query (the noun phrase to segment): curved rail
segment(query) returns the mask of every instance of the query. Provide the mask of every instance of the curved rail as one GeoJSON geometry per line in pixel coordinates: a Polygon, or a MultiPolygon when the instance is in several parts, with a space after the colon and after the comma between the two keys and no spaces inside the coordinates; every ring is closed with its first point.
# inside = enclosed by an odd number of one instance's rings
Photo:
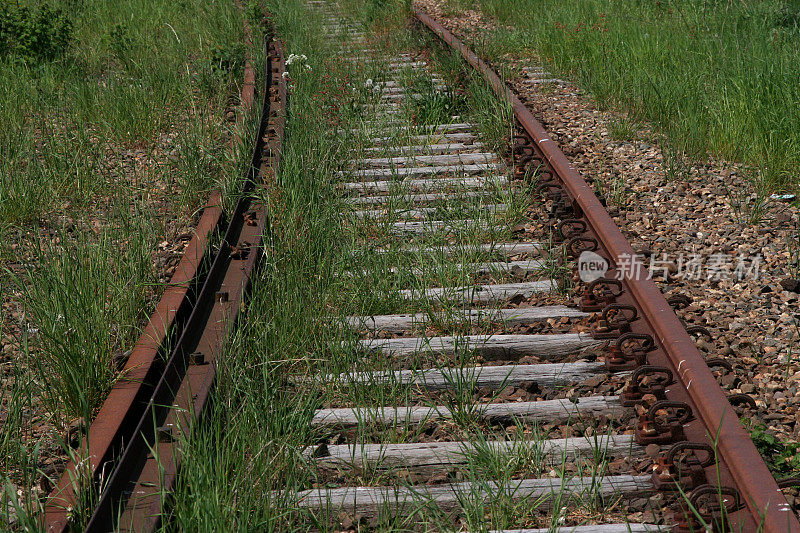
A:
{"type": "MultiPolygon", "coordinates": [[[[660,346],[646,357],[650,364],[670,366],[683,387],[667,389],[667,396],[689,404],[697,417],[697,422],[687,424],[685,432],[689,440],[714,440],[718,462],[707,467],[707,477],[720,485],[734,483],[748,512],[746,516],[731,517],[743,521],[744,531],[762,531],[766,533],[800,533],[800,524],[752,441],[741,425],[737,415],[690,337],[652,279],[632,276],[623,280],[624,290],[615,302],[636,306],[647,323],[632,326],[633,330],[651,332],[660,346]]],[[[558,179],[567,196],[567,203],[574,215],[584,219],[589,226],[582,234],[584,238],[594,239],[602,249],[596,250],[607,259],[612,267],[619,267],[619,257],[635,258],[635,253],[590,187],[527,108],[486,62],[480,58],[442,25],[420,10],[414,10],[416,19],[438,36],[442,41],[460,53],[464,60],[481,73],[497,95],[511,105],[516,120],[529,137],[533,148],[543,159],[543,163],[558,179]]]]}
{"type": "MultiPolygon", "coordinates": [[[[122,529],[151,531],[159,527],[164,496],[172,490],[180,465],[180,451],[175,444],[181,431],[189,431],[207,406],[215,377],[215,362],[227,337],[234,327],[260,257],[261,238],[268,222],[266,206],[256,201],[251,193],[264,176],[276,173],[279,163],[287,92],[282,73],[285,67],[282,47],[278,42],[265,39],[267,59],[261,116],[250,163],[245,175],[241,195],[215,254],[208,253],[208,233],[221,226],[222,216],[218,194],[214,194],[172,281],[126,367],[127,373],[116,383],[87,435],[91,483],[102,492],[85,531],[104,531],[122,529]],[[196,276],[202,261],[212,262],[206,275],[196,276]],[[181,332],[171,350],[170,345],[171,331],[181,332]]],[[[74,490],[82,473],[72,464],[48,500],[44,520],[47,531],[67,531],[70,527],[69,511],[79,499],[74,490]]],[[[251,67],[246,69],[241,101],[245,108],[255,100],[255,77],[251,67]]]]}

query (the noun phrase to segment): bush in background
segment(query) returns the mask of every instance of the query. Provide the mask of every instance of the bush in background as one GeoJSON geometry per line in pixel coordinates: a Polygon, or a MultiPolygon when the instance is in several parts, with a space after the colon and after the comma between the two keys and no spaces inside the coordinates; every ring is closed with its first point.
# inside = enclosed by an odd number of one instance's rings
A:
{"type": "Polygon", "coordinates": [[[64,12],[47,4],[41,4],[33,9],[26,7],[6,5],[0,5],[0,58],[13,57],[19,58],[29,62],[51,61],[65,54],[68,49],[72,39],[72,23],[64,12]]]}

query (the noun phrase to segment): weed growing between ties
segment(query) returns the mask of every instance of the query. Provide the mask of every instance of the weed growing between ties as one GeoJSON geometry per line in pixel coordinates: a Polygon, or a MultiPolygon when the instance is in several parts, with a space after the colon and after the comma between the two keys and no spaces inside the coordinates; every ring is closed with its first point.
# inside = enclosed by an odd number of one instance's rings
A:
{"type": "MultiPolygon", "coordinates": [[[[213,410],[204,425],[186,444],[185,465],[171,517],[175,527],[185,530],[211,531],[231,528],[282,530],[295,513],[287,496],[278,490],[308,488],[312,483],[300,453],[304,444],[315,440],[308,422],[321,401],[322,388],[309,386],[289,376],[302,376],[320,368],[336,371],[337,366],[325,364],[328,346],[343,340],[339,328],[321,319],[326,316],[328,297],[337,290],[332,273],[337,257],[347,251],[349,244],[342,233],[331,180],[348,147],[336,130],[354,128],[361,119],[354,112],[369,95],[363,84],[369,74],[353,71],[339,59],[333,45],[324,41],[321,16],[298,1],[268,3],[278,34],[287,38],[287,54],[305,55],[308,60],[290,65],[291,104],[279,183],[269,183],[265,198],[269,205],[270,229],[265,238],[266,254],[244,322],[220,366],[213,410]]],[[[337,361],[339,371],[351,362],[337,361]]]]}
{"type": "MultiPolygon", "coordinates": [[[[451,228],[420,234],[398,232],[410,209],[404,184],[394,182],[387,205],[398,210],[396,219],[363,212],[374,206],[350,205],[339,187],[359,180],[350,159],[394,157],[437,125],[453,121],[452,112],[459,112],[458,120],[482,124],[481,144],[506,148],[510,134],[508,110],[492,102],[488,89],[468,77],[457,61],[437,53],[434,64],[449,86],[462,88],[440,97],[431,89],[429,98],[396,108],[390,120],[401,120],[409,127],[386,130],[386,118],[376,112],[376,87],[388,77],[375,63],[348,62],[340,47],[346,36],[345,24],[372,31],[369,45],[375,56],[412,50],[419,41],[403,29],[402,3],[347,2],[345,9],[355,17],[333,24],[315,7],[298,0],[269,3],[279,35],[286,36],[288,52],[300,58],[289,65],[291,99],[281,173],[263,192],[271,215],[264,259],[243,323],[221,362],[212,410],[207,420],[183,441],[185,463],[168,519],[169,529],[210,531],[219,529],[302,530],[312,527],[327,529],[339,518],[336,509],[299,510],[294,491],[328,487],[330,478],[315,465],[314,451],[332,443],[331,429],[314,422],[316,409],[348,406],[354,409],[353,442],[400,442],[421,437],[422,427],[383,422],[376,409],[414,404],[445,406],[451,414],[448,427],[463,439],[478,433],[480,452],[464,466],[461,479],[475,481],[475,493],[465,495],[460,509],[471,518],[469,525],[485,524],[483,512],[490,511],[496,526],[516,525],[547,509],[548,499],[520,502],[509,486],[488,503],[482,496],[486,474],[508,481],[532,469],[541,468],[537,433],[521,421],[511,460],[494,452],[479,424],[475,375],[470,375],[475,353],[461,345],[452,359],[422,352],[401,362],[413,368],[434,365],[455,390],[429,397],[395,376],[399,358],[361,346],[357,333],[341,326],[344,317],[407,311],[424,312],[442,327],[456,328],[456,288],[476,279],[462,264],[497,259],[496,252],[480,250],[476,244],[513,241],[512,227],[524,219],[530,201],[514,192],[487,187],[485,206],[458,188],[420,220],[446,222],[451,228]],[[448,289],[442,298],[424,294],[424,278],[448,289]],[[435,250],[442,245],[452,246],[452,256],[435,250]],[[403,246],[418,246],[418,253],[405,253],[403,246]],[[504,204],[505,209],[494,212],[486,206],[504,204]]],[[[419,519],[434,529],[453,528],[453,518],[437,510],[419,486],[414,507],[400,517],[388,507],[378,510],[377,529],[408,529],[419,519]]],[[[398,480],[378,464],[360,468],[358,482],[374,486],[398,480]]],[[[428,86],[421,72],[402,72],[397,75],[417,87],[428,86]]],[[[584,505],[589,513],[596,498],[590,493],[584,505]]]]}
{"type": "MultiPolygon", "coordinates": [[[[695,160],[710,152],[741,162],[759,171],[759,187],[765,190],[796,187],[800,160],[800,86],[795,82],[800,74],[800,8],[796,2],[780,0],[754,3],[709,2],[696,1],[619,3],[606,0],[584,0],[573,2],[519,0],[448,1],[447,6],[478,6],[503,26],[475,39],[493,59],[507,53],[517,56],[535,51],[559,75],[572,77],[595,96],[601,104],[625,108],[632,122],[647,121],[666,133],[673,151],[695,160]]],[[[619,134],[629,134],[628,124],[620,123],[611,126],[619,134]]]]}

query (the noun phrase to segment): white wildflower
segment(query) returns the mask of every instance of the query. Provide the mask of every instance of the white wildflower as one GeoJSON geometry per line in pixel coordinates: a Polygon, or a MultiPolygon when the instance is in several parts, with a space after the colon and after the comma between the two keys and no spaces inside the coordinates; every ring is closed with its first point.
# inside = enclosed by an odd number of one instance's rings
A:
{"type": "Polygon", "coordinates": [[[289,77],[289,73],[288,71],[284,71],[282,74],[282,78],[285,79],[287,79],[289,77]]]}
{"type": "Polygon", "coordinates": [[[372,87],[373,85],[373,80],[370,78],[366,80],[365,85],[367,87],[372,87]]]}
{"type": "Polygon", "coordinates": [[[308,57],[304,54],[299,55],[295,54],[290,54],[288,58],[286,59],[285,63],[287,68],[296,63],[304,67],[308,71],[312,71],[312,67],[307,63],[308,57]]]}

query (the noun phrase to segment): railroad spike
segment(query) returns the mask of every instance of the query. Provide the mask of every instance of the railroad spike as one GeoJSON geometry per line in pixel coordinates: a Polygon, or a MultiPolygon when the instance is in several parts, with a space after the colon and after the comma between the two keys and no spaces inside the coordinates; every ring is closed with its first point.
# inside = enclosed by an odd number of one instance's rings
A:
{"type": "Polygon", "coordinates": [[[597,320],[590,328],[590,332],[594,338],[603,339],[617,338],[618,336],[631,331],[631,324],[638,319],[638,312],[637,308],[631,305],[614,303],[606,306],[597,320]]]}
{"type": "Polygon", "coordinates": [[[628,407],[644,403],[647,395],[651,396],[656,400],[662,400],[666,399],[666,395],[665,388],[675,382],[672,370],[662,366],[648,365],[643,365],[636,369],[631,376],[621,396],[621,403],[628,407]]]}
{"type": "Polygon", "coordinates": [[[606,306],[616,302],[616,298],[624,294],[622,281],[614,279],[600,278],[587,284],[579,303],[579,307],[582,311],[587,312],[601,311],[606,306]]]}
{"type": "Polygon", "coordinates": [[[578,258],[583,251],[597,251],[599,247],[598,241],[592,237],[585,237],[577,236],[570,239],[567,243],[566,247],[567,251],[572,258],[578,258]]]}
{"type": "Polygon", "coordinates": [[[647,353],[656,349],[654,341],[651,335],[644,333],[635,333],[630,332],[620,335],[616,340],[615,345],[610,348],[606,358],[606,365],[610,372],[615,372],[633,369],[647,364],[647,353]]]}

